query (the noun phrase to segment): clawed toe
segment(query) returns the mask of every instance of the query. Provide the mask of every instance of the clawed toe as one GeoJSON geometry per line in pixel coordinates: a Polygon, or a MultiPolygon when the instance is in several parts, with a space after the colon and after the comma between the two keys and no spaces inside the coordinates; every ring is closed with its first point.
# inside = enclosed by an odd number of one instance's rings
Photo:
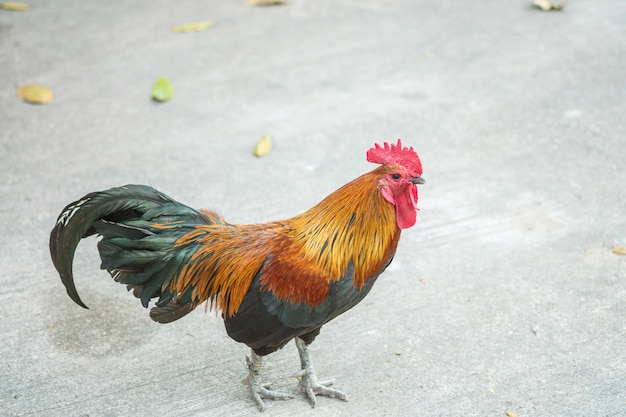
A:
{"type": "Polygon", "coordinates": [[[346,394],[341,391],[334,389],[328,387],[333,384],[335,380],[329,380],[327,381],[321,381],[316,384],[318,385],[312,386],[313,390],[316,394],[321,395],[327,396],[332,398],[336,398],[340,399],[344,401],[348,401],[348,398],[346,394]]]}
{"type": "Polygon", "coordinates": [[[300,354],[302,369],[294,375],[300,379],[300,386],[304,391],[313,408],[316,404],[316,395],[322,395],[340,399],[344,401],[348,401],[348,398],[346,394],[338,390],[328,387],[334,383],[334,380],[318,381],[311,362],[307,347],[304,341],[296,337],[296,344],[300,354]]]}
{"type": "Polygon", "coordinates": [[[283,392],[270,390],[267,388],[272,384],[264,384],[261,386],[255,386],[255,384],[250,384],[250,391],[252,396],[260,411],[262,411],[265,409],[265,405],[262,399],[281,400],[285,400],[292,399],[294,396],[283,392]]]}
{"type": "Polygon", "coordinates": [[[314,373],[310,374],[307,374],[300,379],[300,386],[304,391],[311,404],[312,407],[315,407],[317,401],[315,396],[321,395],[333,398],[337,398],[348,402],[348,396],[344,393],[338,390],[328,387],[334,383],[334,380],[324,381],[318,381],[314,373]]]}

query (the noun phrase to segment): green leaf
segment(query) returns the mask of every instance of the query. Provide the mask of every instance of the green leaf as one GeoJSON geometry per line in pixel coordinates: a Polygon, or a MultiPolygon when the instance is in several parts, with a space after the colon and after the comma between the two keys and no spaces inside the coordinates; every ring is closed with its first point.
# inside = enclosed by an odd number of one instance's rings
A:
{"type": "Polygon", "coordinates": [[[156,82],[153,87],[151,93],[152,98],[157,101],[162,102],[168,101],[173,97],[174,93],[173,87],[168,79],[164,77],[160,77],[156,82]]]}

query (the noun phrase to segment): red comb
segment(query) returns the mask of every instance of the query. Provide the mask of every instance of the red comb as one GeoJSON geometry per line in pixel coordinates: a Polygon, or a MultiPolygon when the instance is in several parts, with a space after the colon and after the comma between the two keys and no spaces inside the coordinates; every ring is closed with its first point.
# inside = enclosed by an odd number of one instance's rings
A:
{"type": "Polygon", "coordinates": [[[382,147],[378,144],[375,144],[375,146],[367,151],[367,161],[380,164],[394,164],[402,166],[410,172],[415,177],[419,177],[422,173],[422,166],[419,157],[412,147],[409,148],[403,147],[400,139],[399,138],[397,144],[389,144],[385,141],[382,147]]]}

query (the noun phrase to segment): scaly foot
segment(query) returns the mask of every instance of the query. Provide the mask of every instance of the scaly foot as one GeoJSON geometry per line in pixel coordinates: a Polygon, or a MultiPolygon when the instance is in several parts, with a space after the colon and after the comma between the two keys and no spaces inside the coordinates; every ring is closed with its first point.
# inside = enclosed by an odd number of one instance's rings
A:
{"type": "Polygon", "coordinates": [[[262,363],[262,357],[257,355],[254,351],[251,351],[251,357],[246,356],[246,360],[249,373],[248,377],[245,378],[243,382],[247,383],[252,397],[261,412],[265,409],[265,405],[262,399],[283,400],[292,399],[293,395],[278,391],[268,390],[272,383],[263,383],[261,375],[262,363]]]}
{"type": "Polygon", "coordinates": [[[347,395],[340,391],[328,387],[335,381],[319,381],[314,371],[306,343],[298,337],[296,337],[295,342],[298,349],[301,361],[302,369],[293,376],[300,377],[300,385],[305,392],[313,408],[316,404],[316,395],[322,395],[343,400],[344,401],[348,401],[347,395]]]}

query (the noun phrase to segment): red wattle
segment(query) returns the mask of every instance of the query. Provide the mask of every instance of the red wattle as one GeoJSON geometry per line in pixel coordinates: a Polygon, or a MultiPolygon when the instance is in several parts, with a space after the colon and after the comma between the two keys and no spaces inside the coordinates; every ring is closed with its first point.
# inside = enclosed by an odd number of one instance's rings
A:
{"type": "Polygon", "coordinates": [[[395,196],[394,202],[398,227],[402,229],[411,227],[416,223],[417,207],[417,186],[410,186],[407,191],[399,195],[395,196]]]}

